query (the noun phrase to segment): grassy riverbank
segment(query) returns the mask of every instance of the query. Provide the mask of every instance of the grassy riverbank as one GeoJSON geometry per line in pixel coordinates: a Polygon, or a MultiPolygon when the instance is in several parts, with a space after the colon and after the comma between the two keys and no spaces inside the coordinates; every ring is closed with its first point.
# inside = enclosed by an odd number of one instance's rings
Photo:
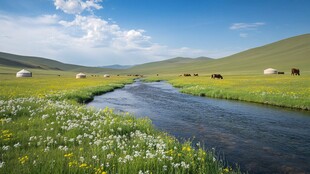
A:
{"type": "Polygon", "coordinates": [[[129,77],[114,77],[110,78],[92,77],[85,79],[77,79],[67,76],[56,77],[52,76],[44,76],[29,78],[16,78],[9,75],[2,75],[0,79],[0,116],[1,120],[0,145],[0,173],[99,173],[183,173],[240,173],[224,166],[212,152],[207,152],[198,144],[193,146],[190,142],[182,143],[165,133],[155,130],[148,118],[138,119],[129,114],[117,115],[110,109],[100,110],[91,109],[79,104],[90,100],[94,95],[112,90],[132,81],[129,77]]]}
{"type": "Polygon", "coordinates": [[[150,81],[166,80],[174,86],[180,89],[181,92],[199,96],[204,96],[217,98],[238,100],[252,102],[267,104],[284,107],[295,108],[299,109],[310,110],[310,76],[308,75],[301,76],[279,75],[226,75],[223,80],[212,79],[208,76],[193,77],[163,76],[150,77],[145,80],[150,81]]]}

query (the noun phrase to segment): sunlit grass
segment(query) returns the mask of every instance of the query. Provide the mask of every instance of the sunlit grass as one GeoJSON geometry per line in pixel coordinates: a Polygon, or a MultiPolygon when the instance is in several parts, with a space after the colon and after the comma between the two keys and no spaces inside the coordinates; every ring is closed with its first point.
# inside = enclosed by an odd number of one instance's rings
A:
{"type": "Polygon", "coordinates": [[[132,81],[127,77],[113,77],[109,78],[97,77],[89,77],[85,79],[75,79],[75,75],[69,76],[58,76],[54,75],[44,76],[40,76],[29,78],[16,78],[11,75],[0,75],[0,86],[1,84],[0,93],[2,98],[6,98],[27,97],[32,96],[39,97],[54,96],[60,94],[68,95],[68,93],[80,93],[82,88],[84,92],[93,88],[97,88],[104,87],[104,88],[111,87],[112,90],[116,86],[120,86],[123,84],[129,83],[132,81]]]}

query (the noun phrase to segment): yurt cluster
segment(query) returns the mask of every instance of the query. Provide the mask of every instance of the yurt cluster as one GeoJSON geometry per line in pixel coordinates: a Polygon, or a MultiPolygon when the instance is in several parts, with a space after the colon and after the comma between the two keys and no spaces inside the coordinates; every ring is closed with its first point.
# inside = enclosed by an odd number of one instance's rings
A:
{"type": "MultiPolygon", "coordinates": [[[[87,77],[86,74],[82,73],[78,73],[77,75],[76,73],[76,79],[82,79],[87,77]]],[[[110,77],[110,75],[108,74],[104,74],[105,79],[106,78],[110,77]]],[[[92,76],[93,76],[93,75],[92,74],[92,76]]]]}
{"type": "MultiPolygon", "coordinates": [[[[27,70],[23,69],[21,70],[16,73],[16,77],[20,78],[21,77],[32,77],[32,72],[31,72],[27,70]]],[[[76,79],[83,79],[87,77],[86,74],[82,73],[78,73],[77,75],[76,73],[76,79]]],[[[108,74],[104,74],[105,79],[106,78],[110,77],[110,75],[108,74]]]]}

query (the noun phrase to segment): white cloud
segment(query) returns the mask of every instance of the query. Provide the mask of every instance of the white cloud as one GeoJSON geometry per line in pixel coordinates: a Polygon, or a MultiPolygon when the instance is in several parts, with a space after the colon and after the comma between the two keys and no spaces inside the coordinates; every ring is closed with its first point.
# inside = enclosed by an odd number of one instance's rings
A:
{"type": "Polygon", "coordinates": [[[42,15],[34,18],[19,16],[12,17],[0,14],[0,32],[2,37],[0,37],[0,51],[26,55],[38,56],[55,59],[62,62],[94,66],[112,64],[137,64],[161,60],[178,56],[197,57],[203,55],[207,55],[208,52],[202,50],[189,48],[173,48],[152,42],[152,38],[146,34],[146,30],[138,29],[123,30],[116,24],[94,16],[86,16],[76,15],[72,21],[68,21],[62,20],[58,15],[42,15]]]}
{"type": "Polygon", "coordinates": [[[91,8],[97,9],[97,10],[102,8],[102,7],[99,3],[103,0],[85,0],[87,1],[79,0],[55,0],[54,3],[54,4],[56,7],[56,9],[59,9],[63,11],[68,14],[79,14],[83,12],[84,10],[88,10],[90,11],[93,9],[91,8]]]}
{"type": "Polygon", "coordinates": [[[230,26],[229,29],[234,30],[252,30],[256,29],[261,26],[266,25],[266,23],[262,22],[257,22],[255,23],[235,23],[230,26]]]}
{"type": "Polygon", "coordinates": [[[239,36],[243,38],[249,37],[248,36],[248,34],[246,33],[240,33],[239,36]]]}

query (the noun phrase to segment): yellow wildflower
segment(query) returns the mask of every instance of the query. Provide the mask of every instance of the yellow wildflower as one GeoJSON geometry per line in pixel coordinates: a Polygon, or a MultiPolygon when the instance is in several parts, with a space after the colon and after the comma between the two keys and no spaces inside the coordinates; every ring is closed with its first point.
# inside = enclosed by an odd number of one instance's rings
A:
{"type": "Polygon", "coordinates": [[[22,164],[26,163],[29,159],[27,155],[23,157],[19,157],[18,159],[21,164],[22,164]]]}
{"type": "Polygon", "coordinates": [[[83,164],[80,164],[79,168],[80,166],[80,168],[87,167],[87,164],[85,163],[81,163],[83,164]]]}
{"type": "Polygon", "coordinates": [[[228,168],[224,168],[223,171],[224,173],[228,173],[229,171],[229,169],[228,168]]]}
{"type": "Polygon", "coordinates": [[[71,161],[73,162],[69,162],[69,167],[71,167],[77,165],[78,165],[77,161],[71,161]]]}
{"type": "Polygon", "coordinates": [[[66,154],[63,156],[69,158],[73,157],[73,153],[68,153],[70,154],[66,154]]]}

